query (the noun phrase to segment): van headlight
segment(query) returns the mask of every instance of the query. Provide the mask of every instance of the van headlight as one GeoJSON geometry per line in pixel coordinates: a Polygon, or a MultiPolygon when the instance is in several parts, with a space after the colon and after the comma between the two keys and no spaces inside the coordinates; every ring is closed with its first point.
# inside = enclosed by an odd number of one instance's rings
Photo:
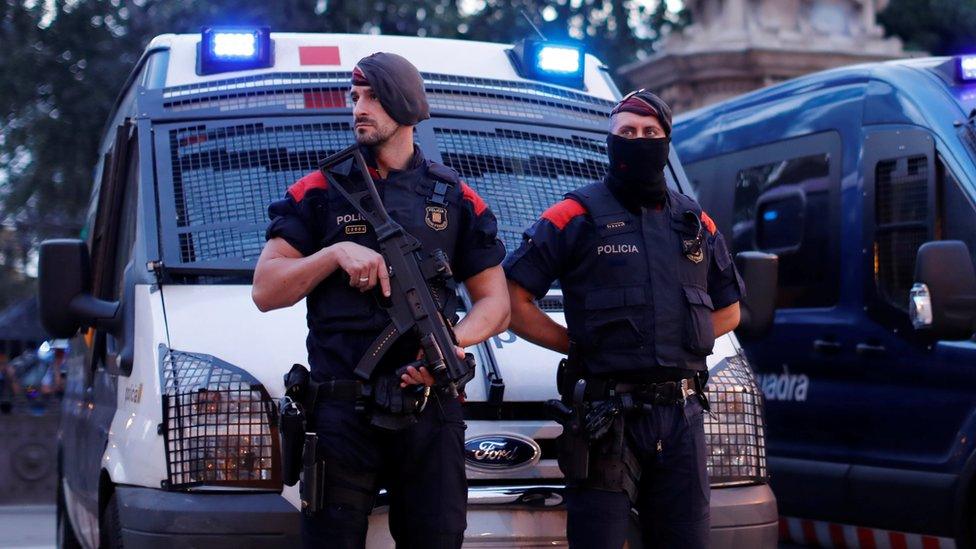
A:
{"type": "Polygon", "coordinates": [[[716,486],[766,482],[768,478],[766,459],[764,410],[763,398],[747,360],[741,353],[723,360],[718,366],[710,371],[708,395],[712,414],[705,413],[704,421],[705,435],[709,450],[707,461],[711,485],[716,486]]]}
{"type": "Polygon", "coordinates": [[[275,489],[281,489],[278,435],[273,402],[263,385],[247,372],[212,356],[161,348],[161,378],[163,410],[162,433],[165,441],[168,475],[164,488],[187,488],[203,485],[230,486],[275,489]]]}

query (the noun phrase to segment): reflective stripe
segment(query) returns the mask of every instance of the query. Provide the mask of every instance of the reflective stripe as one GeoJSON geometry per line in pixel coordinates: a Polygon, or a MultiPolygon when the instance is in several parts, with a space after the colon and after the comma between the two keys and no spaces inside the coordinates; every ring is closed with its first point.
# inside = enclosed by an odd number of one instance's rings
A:
{"type": "Polygon", "coordinates": [[[948,538],[848,525],[790,517],[781,517],[779,525],[780,540],[820,547],[863,549],[952,549],[956,547],[955,541],[948,538]]]}

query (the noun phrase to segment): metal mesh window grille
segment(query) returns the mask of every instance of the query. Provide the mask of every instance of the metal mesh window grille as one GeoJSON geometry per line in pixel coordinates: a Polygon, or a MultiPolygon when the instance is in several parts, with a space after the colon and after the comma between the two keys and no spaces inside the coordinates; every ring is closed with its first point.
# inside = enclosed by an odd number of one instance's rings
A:
{"type": "Polygon", "coordinates": [[[516,249],[521,242],[524,229],[536,221],[544,210],[559,200],[563,194],[584,185],[601,180],[606,170],[606,146],[603,140],[585,136],[558,137],[536,133],[503,129],[481,131],[435,128],[435,134],[444,163],[458,171],[467,184],[471,185],[489,204],[499,221],[498,234],[510,251],[516,249]]]}
{"type": "MultiPolygon", "coordinates": [[[[557,116],[604,125],[613,102],[605,99],[542,84],[435,74],[424,74],[430,107],[435,111],[454,111],[476,115],[512,117],[540,121],[557,116]]],[[[168,88],[163,93],[165,109],[175,112],[214,108],[224,111],[275,107],[289,109],[353,108],[348,96],[350,73],[334,73],[284,73],[240,78],[168,88]]]]}
{"type": "Polygon", "coordinates": [[[918,248],[928,239],[929,193],[928,184],[928,162],[925,155],[885,160],[877,163],[875,170],[875,211],[876,215],[875,264],[876,281],[880,292],[887,301],[899,309],[907,310],[909,291],[914,281],[915,262],[918,248]]]}
{"type": "Polygon", "coordinates": [[[707,462],[711,485],[717,485],[767,481],[767,473],[764,410],[763,397],[745,360],[739,355],[726,358],[723,364],[711,371],[708,385],[711,413],[705,413],[704,422],[706,441],[709,451],[707,462]]]}
{"type": "Polygon", "coordinates": [[[164,354],[161,372],[163,391],[163,421],[168,471],[167,488],[186,488],[206,484],[257,487],[276,489],[281,485],[278,457],[278,436],[272,402],[265,388],[246,372],[210,356],[170,350],[164,354]]]}
{"type": "Polygon", "coordinates": [[[224,259],[255,260],[263,247],[268,204],[283,197],[288,186],[315,168],[320,160],[352,143],[353,137],[350,124],[345,122],[266,126],[263,122],[212,128],[200,125],[171,130],[169,134],[176,224],[179,232],[181,261],[185,263],[224,259]]]}

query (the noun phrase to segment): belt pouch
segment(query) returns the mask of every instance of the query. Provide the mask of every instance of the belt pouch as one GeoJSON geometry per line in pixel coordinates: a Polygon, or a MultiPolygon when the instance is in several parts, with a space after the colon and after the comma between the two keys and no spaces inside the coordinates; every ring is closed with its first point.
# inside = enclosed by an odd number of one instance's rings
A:
{"type": "Polygon", "coordinates": [[[300,495],[303,513],[310,516],[322,509],[324,488],[323,484],[325,462],[319,458],[317,451],[317,434],[307,433],[304,440],[304,449],[302,453],[302,470],[300,488],[300,495]]]}

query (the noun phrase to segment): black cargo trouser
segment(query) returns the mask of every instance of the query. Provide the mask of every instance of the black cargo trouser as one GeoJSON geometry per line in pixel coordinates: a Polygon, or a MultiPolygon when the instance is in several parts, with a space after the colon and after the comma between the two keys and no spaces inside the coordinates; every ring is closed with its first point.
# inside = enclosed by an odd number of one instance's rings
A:
{"type": "MultiPolygon", "coordinates": [[[[701,403],[693,395],[682,404],[654,406],[652,411],[628,415],[626,419],[626,437],[641,466],[636,508],[640,518],[641,535],[645,549],[694,549],[708,547],[710,488],[706,466],[706,451],[701,403]]],[[[629,528],[631,503],[626,492],[601,490],[588,487],[585,482],[567,489],[567,534],[571,549],[620,549],[625,542],[629,528]]]]}
{"type": "MultiPolygon", "coordinates": [[[[319,454],[325,456],[326,468],[339,467],[339,475],[331,475],[341,488],[357,490],[363,487],[342,484],[366,476],[376,478],[372,494],[385,487],[389,497],[389,518],[390,530],[398,549],[458,549],[461,545],[466,524],[467,487],[463,453],[464,426],[460,401],[433,394],[417,424],[397,432],[385,431],[371,426],[364,415],[355,411],[353,402],[321,401],[316,408],[316,416],[319,454]]],[[[348,505],[328,503],[312,517],[303,516],[302,531],[303,546],[307,548],[365,548],[369,510],[348,505]]]]}

